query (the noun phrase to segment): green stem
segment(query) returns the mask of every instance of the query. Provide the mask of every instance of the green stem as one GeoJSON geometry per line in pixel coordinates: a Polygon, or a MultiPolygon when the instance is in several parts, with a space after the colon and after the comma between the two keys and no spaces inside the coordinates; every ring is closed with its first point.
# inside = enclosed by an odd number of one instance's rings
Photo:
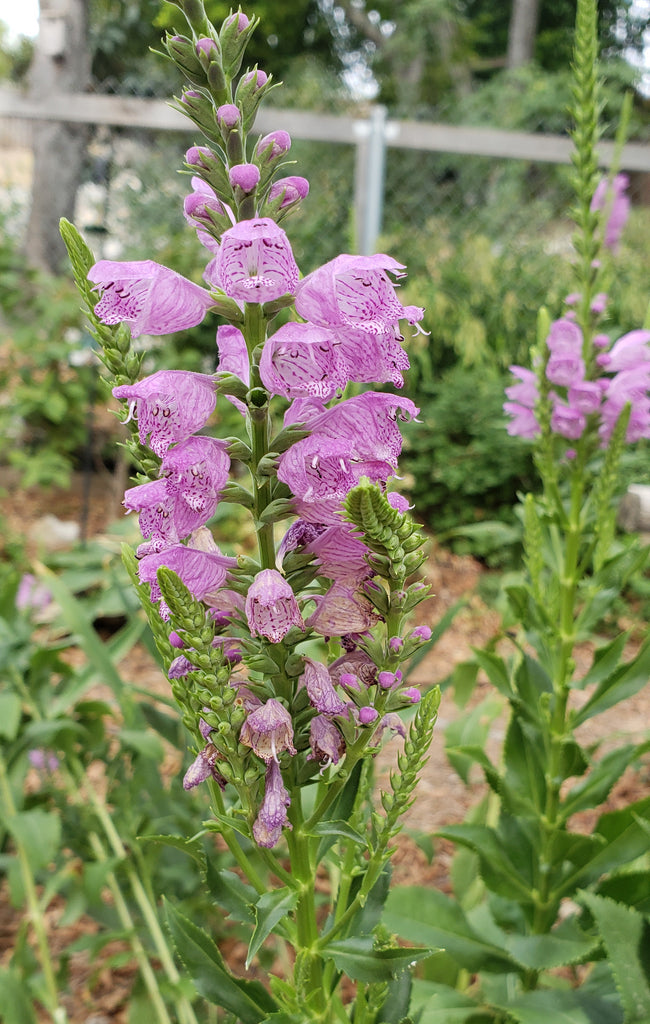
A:
{"type": "MultiPolygon", "coordinates": [[[[70,769],[79,789],[84,786],[84,794],[88,799],[114,854],[122,861],[132,892],[149,931],[158,957],[169,982],[175,987],[180,981],[180,975],[175,964],[160,923],[157,911],[153,905],[139,876],[129,858],[128,852],[105,806],[92,785],[84,785],[85,780],[83,767],[80,761],[75,758],[70,761],[70,769]]],[[[177,1000],[179,1018],[183,1024],[197,1024],[196,1017],[189,1001],[183,996],[179,996],[177,1000]]]]}
{"type": "MultiPolygon", "coordinates": [[[[110,871],[107,876],[107,883],[112,894],[116,910],[122,925],[129,935],[129,940],[150,999],[158,1020],[162,1024],[172,1024],[165,1003],[161,996],[159,986],[154,972],[146,952],[136,932],[135,925],[114,873],[110,871]]],[[[88,836],[96,859],[99,863],[105,863],[108,859],[106,852],[97,834],[93,832],[88,836]]],[[[182,1013],[179,1006],[179,1019],[188,1021],[192,1020],[182,1013]]]]}
{"type": "MultiPolygon", "coordinates": [[[[44,979],[47,998],[46,1007],[56,1024],[67,1024],[67,1014],[59,999],[59,995],[54,968],[50,952],[44,916],[38,899],[35,880],[26,850],[19,836],[13,835],[25,894],[30,921],[35,935],[44,979]]],[[[0,791],[6,810],[6,816],[9,821],[17,816],[18,812],[13,797],[4,759],[0,755],[0,791]]]]}

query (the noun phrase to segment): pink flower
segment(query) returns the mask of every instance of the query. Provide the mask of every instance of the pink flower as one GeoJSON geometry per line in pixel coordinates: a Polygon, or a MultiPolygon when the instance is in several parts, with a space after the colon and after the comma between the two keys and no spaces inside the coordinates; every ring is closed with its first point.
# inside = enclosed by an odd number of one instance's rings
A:
{"type": "Polygon", "coordinates": [[[378,622],[378,615],[368,599],[350,586],[335,581],[324,596],[314,597],[317,607],[306,621],[306,625],[325,637],[364,633],[378,622]]]}
{"type": "Polygon", "coordinates": [[[548,348],[552,353],[569,352],[579,355],[582,351],[583,339],[581,330],[575,323],[565,317],[557,320],[552,323],[546,341],[548,348]]]}
{"type": "Polygon", "coordinates": [[[286,750],[293,755],[297,754],[293,742],[293,730],[291,717],[285,706],[273,697],[250,712],[242,725],[239,738],[241,743],[250,747],[257,756],[268,762],[272,760],[277,762],[279,753],[286,750]]]}
{"type": "Polygon", "coordinates": [[[149,445],[156,454],[162,456],[171,443],[183,441],[205,425],[216,405],[215,381],[208,375],[187,371],[161,370],[132,385],[121,385],[113,389],[114,397],[129,402],[129,418],[137,417],[140,443],[149,445]]]}
{"type": "Polygon", "coordinates": [[[219,772],[216,766],[221,756],[215,746],[211,743],[207,743],[197,756],[186,772],[183,781],[183,789],[188,790],[193,788],[209,778],[215,779],[222,790],[226,788],[226,780],[219,772]]]}
{"type": "Polygon", "coordinates": [[[600,406],[603,391],[599,383],[592,381],[581,381],[570,386],[568,392],[568,403],[570,407],[581,413],[586,415],[596,412],[600,406]]]}
{"type": "Polygon", "coordinates": [[[327,528],[305,545],[305,552],[314,554],[318,561],[320,574],[330,579],[356,587],[374,574],[367,561],[368,548],[354,533],[354,527],[342,523],[327,528]]]}
{"type": "Polygon", "coordinates": [[[175,499],[167,490],[167,480],[154,480],[130,488],[125,492],[123,502],[127,511],[137,511],[139,515],[139,523],[143,538],[151,540],[142,553],[149,553],[161,550],[165,547],[178,543],[181,538],[176,527],[174,515],[175,499]]]}
{"type": "Polygon", "coordinates": [[[300,678],[299,682],[305,686],[311,704],[318,712],[328,715],[337,715],[344,714],[347,708],[347,703],[342,700],[336,692],[328,670],[326,666],[309,658],[305,658],[305,664],[304,671],[300,678]]]}
{"type": "Polygon", "coordinates": [[[537,377],[534,371],[515,365],[509,367],[512,374],[519,379],[519,383],[514,384],[505,389],[505,394],[512,402],[517,403],[531,410],[533,410],[539,398],[539,393],[537,383],[537,377]]]}
{"type": "Polygon", "coordinates": [[[503,406],[504,413],[512,418],[507,425],[507,433],[511,436],[517,436],[528,439],[531,439],[540,433],[540,426],[533,411],[526,407],[517,403],[510,402],[506,402],[503,406]]]}
{"type": "Polygon", "coordinates": [[[361,383],[391,383],[396,387],[401,388],[404,382],[403,373],[410,367],[409,359],[401,344],[402,338],[397,328],[393,327],[385,331],[371,334],[361,330],[337,330],[337,337],[341,360],[345,363],[348,380],[361,383]]]}
{"type": "Polygon", "coordinates": [[[257,844],[265,848],[273,848],[279,840],[285,826],[292,827],[288,821],[287,808],[290,804],[290,796],[283,783],[280,766],[272,759],[267,766],[265,785],[265,795],[257,817],[253,825],[253,836],[257,844]]]}
{"type": "Polygon", "coordinates": [[[283,130],[276,130],[262,137],[256,145],[254,152],[255,159],[262,160],[266,163],[274,161],[287,154],[291,146],[291,139],[289,133],[283,130]]]}
{"type": "Polygon", "coordinates": [[[553,403],[553,408],[551,418],[551,429],[555,432],[568,439],[573,440],[579,439],[583,434],[586,424],[585,415],[578,410],[569,406],[556,397],[553,403]]]}
{"type": "Polygon", "coordinates": [[[616,341],[609,352],[598,357],[598,362],[610,372],[615,372],[629,370],[640,370],[650,365],[650,330],[638,329],[625,334],[616,341]]]}
{"type": "Polygon", "coordinates": [[[311,753],[307,756],[307,760],[319,760],[326,766],[330,764],[336,765],[345,752],[345,742],[336,725],[323,715],[316,715],[310,722],[310,743],[311,753]]]}
{"type": "Polygon", "coordinates": [[[219,491],[227,484],[230,460],[226,450],[226,442],[215,438],[203,436],[194,436],[166,450],[160,471],[167,476],[167,488],[170,495],[175,499],[174,514],[175,525],[180,537],[185,537],[206,523],[214,515],[219,491]]]}
{"type": "Polygon", "coordinates": [[[348,379],[345,366],[341,360],[334,333],[328,329],[305,323],[289,322],[278,329],[265,343],[259,365],[262,382],[269,392],[292,399],[311,395],[326,402],[346,386],[348,379]]]}
{"type": "Polygon", "coordinates": [[[423,310],[413,306],[405,307],[398,301],[389,273],[402,278],[403,265],[386,255],[359,256],[343,254],[311,273],[299,283],[296,293],[296,310],[305,319],[322,326],[346,326],[373,334],[383,334],[403,318],[414,324],[423,318],[423,310]]]}
{"type": "Polygon", "coordinates": [[[279,643],[293,626],[305,627],[292,588],[276,569],[267,569],[257,573],[246,598],[245,610],[252,636],[264,636],[273,643],[279,643]]]}
{"type": "Polygon", "coordinates": [[[149,554],[141,559],[138,566],[138,575],[142,583],[151,583],[151,599],[155,604],[161,597],[157,579],[157,570],[164,565],[175,572],[197,600],[208,602],[218,591],[226,581],[228,570],[235,567],[237,563],[236,559],[222,555],[218,550],[209,552],[179,544],[170,547],[161,552],[149,554]]]}
{"type": "Polygon", "coordinates": [[[88,278],[101,296],[95,308],[95,314],[103,323],[111,325],[126,322],[134,339],[142,334],[161,335],[194,327],[202,321],[208,308],[213,304],[210,294],[204,289],[173,271],[151,260],[124,262],[101,260],[89,270],[88,278]]]}
{"type": "Polygon", "coordinates": [[[240,222],[223,233],[220,248],[212,265],[213,283],[238,302],[264,303],[295,292],[299,276],[299,272],[286,234],[271,218],[259,218],[240,222]]]}
{"type": "Polygon", "coordinates": [[[591,211],[604,211],[607,215],[604,231],[604,245],[613,252],[617,250],[621,235],[629,214],[630,202],[626,192],[630,179],[624,174],[616,174],[611,182],[606,177],[601,180],[595,190],[590,207],[591,211]]]}

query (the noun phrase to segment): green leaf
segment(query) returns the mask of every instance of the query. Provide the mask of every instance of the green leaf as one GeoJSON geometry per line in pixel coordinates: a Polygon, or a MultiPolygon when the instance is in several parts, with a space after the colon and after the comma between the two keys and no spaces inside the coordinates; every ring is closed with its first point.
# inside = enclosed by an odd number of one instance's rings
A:
{"type": "Polygon", "coordinates": [[[261,983],[237,978],[228,970],[217,947],[209,935],[180,913],[165,899],[164,903],[168,927],[176,949],[199,994],[219,1008],[230,1011],[245,1024],[258,1024],[277,1009],[276,1004],[261,983]]]}
{"type": "Polygon", "coordinates": [[[474,656],[480,667],[484,670],[487,675],[489,680],[500,693],[509,698],[512,696],[512,687],[508,670],[506,663],[503,658],[491,652],[479,649],[473,649],[474,656]]]}
{"type": "Polygon", "coordinates": [[[18,813],[7,820],[6,824],[15,841],[23,850],[29,862],[32,871],[36,872],[48,865],[55,857],[60,845],[61,835],[61,824],[57,814],[36,808],[18,813]]]}
{"type": "Polygon", "coordinates": [[[370,935],[364,937],[353,937],[329,943],[322,951],[323,956],[332,960],[337,968],[351,978],[367,983],[386,981],[397,976],[417,961],[427,957],[433,952],[430,948],[412,947],[398,947],[373,949],[373,939],[370,935]]]}
{"type": "Polygon", "coordinates": [[[203,867],[205,867],[206,861],[205,852],[199,838],[187,838],[180,836],[169,834],[152,834],[150,835],[141,835],[136,837],[138,842],[142,843],[146,843],[150,842],[177,849],[189,855],[203,867]]]}
{"type": "Polygon", "coordinates": [[[641,648],[635,657],[625,665],[621,666],[603,679],[589,699],[576,714],[573,721],[574,728],[593,717],[609,709],[621,701],[637,693],[647,682],[650,675],[650,639],[648,639],[641,648]]]}
{"type": "Polygon", "coordinates": [[[18,696],[12,692],[0,693],[0,735],[11,741],[17,735],[21,719],[21,702],[18,696]]]}
{"type": "Polygon", "coordinates": [[[124,746],[129,748],[138,754],[157,763],[162,763],[164,752],[162,744],[158,736],[150,732],[143,729],[129,729],[121,728],[119,734],[120,740],[124,746]]]}
{"type": "Polygon", "coordinates": [[[611,675],[617,667],[629,638],[629,631],[616,636],[610,643],[604,645],[596,650],[591,667],[585,675],[575,684],[581,689],[599,685],[611,675]]]}
{"type": "Polygon", "coordinates": [[[475,1000],[451,987],[440,983],[415,979],[413,983],[413,990],[411,1002],[411,1011],[420,1024],[462,1024],[469,1019],[473,1021],[481,1019],[476,1016],[479,1010],[479,1006],[475,1000]]]}
{"type": "Polygon", "coordinates": [[[565,821],[572,815],[579,811],[600,806],[605,800],[614,784],[619,780],[628,766],[636,757],[639,751],[639,746],[629,744],[608,753],[595,765],[591,769],[586,777],[570,789],[562,803],[562,815],[565,821]]]}
{"type": "Polygon", "coordinates": [[[6,1024],[36,1024],[37,1018],[34,1007],[27,993],[27,987],[24,979],[11,970],[0,968],[0,1019],[6,1024]]]}
{"type": "Polygon", "coordinates": [[[650,798],[645,798],[619,810],[601,815],[594,828],[591,839],[600,841],[600,847],[594,850],[593,856],[588,855],[588,847],[585,847],[585,857],[573,861],[577,864],[576,870],[558,888],[556,895],[572,895],[576,888],[596,882],[606,873],[617,870],[646,853],[648,848],[648,835],[643,823],[644,817],[650,816],[650,798]]]}
{"type": "Polygon", "coordinates": [[[585,904],[594,917],[603,941],[625,1013],[625,1024],[647,1024],[650,1019],[650,985],[648,975],[648,950],[650,946],[650,924],[647,918],[634,909],[622,905],[608,898],[591,893],[585,892],[580,894],[579,901],[585,904]]]}
{"type": "MultiPolygon", "coordinates": [[[[494,829],[484,825],[459,824],[448,826],[437,831],[436,835],[471,849],[478,855],[481,876],[489,888],[499,895],[525,902],[531,902],[530,881],[519,872],[508,854],[508,844],[503,842],[503,837],[499,836],[494,829]]],[[[519,851],[512,849],[513,856],[519,851]]]]}
{"type": "Polygon", "coordinates": [[[309,830],[304,832],[304,834],[317,837],[328,836],[347,839],[365,848],[368,846],[368,840],[356,830],[347,824],[347,822],[339,820],[324,820],[314,824],[309,830]]]}
{"type": "Polygon", "coordinates": [[[547,970],[557,967],[584,962],[598,950],[599,943],[593,936],[587,935],[579,929],[575,921],[567,920],[550,934],[532,935],[522,935],[514,933],[508,936],[506,943],[507,949],[520,964],[531,970],[547,970]]]}
{"type": "Polygon", "coordinates": [[[210,857],[206,865],[206,882],[216,905],[227,913],[230,918],[245,923],[255,923],[255,904],[258,898],[258,894],[253,887],[247,884],[234,872],[226,870],[219,870],[215,867],[210,857]]]}
{"type": "Polygon", "coordinates": [[[483,970],[502,972],[517,970],[517,965],[508,951],[487,941],[472,928],[459,904],[441,892],[414,887],[396,887],[389,893],[382,922],[392,932],[436,949],[443,949],[461,966],[472,972],[483,970]]]}
{"type": "Polygon", "coordinates": [[[493,721],[503,711],[503,701],[494,697],[488,697],[470,710],[460,715],[448,725],[445,731],[445,753],[451,765],[466,785],[469,785],[469,773],[473,764],[477,762],[483,767],[492,766],[483,749],[493,721]]]}
{"type": "Polygon", "coordinates": [[[507,1016],[513,1018],[520,1024],[586,1024],[623,1024],[619,1007],[607,1000],[581,995],[579,991],[569,990],[538,990],[522,994],[500,1007],[507,1016]]]}
{"type": "Polygon", "coordinates": [[[295,908],[298,898],[298,893],[287,886],[264,894],[259,898],[255,906],[256,925],[248,949],[246,961],[246,969],[266,938],[286,915],[295,908]]]}

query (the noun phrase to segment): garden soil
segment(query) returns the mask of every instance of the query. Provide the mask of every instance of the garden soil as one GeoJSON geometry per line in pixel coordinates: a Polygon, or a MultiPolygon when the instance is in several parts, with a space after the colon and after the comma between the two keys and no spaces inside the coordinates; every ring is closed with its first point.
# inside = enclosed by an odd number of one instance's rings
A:
{"type": "MultiPolygon", "coordinates": [[[[485,791],[480,773],[473,774],[467,787],[449,766],[444,753],[445,730],[459,712],[450,690],[445,690],[429,759],[418,783],[415,802],[407,813],[404,833],[398,838],[392,862],[394,884],[433,886],[449,891],[453,849],[447,841],[433,840],[433,854],[419,838],[431,834],[444,825],[460,822],[485,791]]],[[[456,664],[470,657],[472,648],[488,642],[499,631],[499,616],[480,599],[477,589],[485,571],[475,559],[450,553],[432,543],[423,576],[431,585],[433,597],[417,609],[417,621],[433,625],[461,598],[464,602],[433,651],[420,663],[410,681],[424,688],[447,679],[456,664]]],[[[100,535],[118,513],[116,490],[110,478],[93,475],[89,498],[82,477],[75,478],[69,491],[20,490],[13,478],[0,475],[0,509],[3,518],[5,546],[13,537],[28,537],[35,556],[43,544],[44,517],[54,513],[59,520],[79,523],[80,509],[85,506],[84,531],[88,537],[100,535]]],[[[89,963],[84,953],[72,953],[69,965],[69,994],[64,998],[71,1024],[127,1024],[129,992],[136,972],[133,964],[122,959],[123,947],[115,943],[105,949],[100,959],[89,963]]],[[[647,736],[650,719],[650,685],[615,709],[615,719],[604,715],[582,726],[580,741],[600,741],[608,746],[626,739],[640,740],[647,736]]],[[[46,916],[53,954],[60,955],[76,940],[96,928],[86,917],[72,925],[60,926],[63,904],[54,901],[46,916]]],[[[625,774],[610,796],[607,806],[610,810],[650,792],[650,765],[646,762],[625,774]]],[[[167,684],[144,650],[135,649],[120,670],[156,695],[167,684]]],[[[19,922],[5,887],[0,889],[0,965],[8,962],[19,922]]],[[[401,744],[396,738],[386,745],[377,759],[377,784],[385,787],[401,744]]],[[[506,728],[505,708],[491,723],[488,747],[496,757],[506,728]]],[[[241,943],[231,942],[221,949],[229,963],[239,971],[246,952],[241,943]]],[[[471,700],[474,705],[492,694],[489,684],[481,675],[471,700]]],[[[578,830],[589,831],[595,816],[586,813],[571,823],[578,830]]],[[[590,662],[592,651],[587,645],[578,654],[578,671],[584,671],[590,662]]],[[[177,760],[171,755],[161,769],[168,772],[181,770],[177,760]]],[[[38,1022],[51,1020],[44,1011],[38,1022]]],[[[620,621],[621,630],[631,624],[620,621]]],[[[637,643],[643,629],[637,627],[637,643]]]]}

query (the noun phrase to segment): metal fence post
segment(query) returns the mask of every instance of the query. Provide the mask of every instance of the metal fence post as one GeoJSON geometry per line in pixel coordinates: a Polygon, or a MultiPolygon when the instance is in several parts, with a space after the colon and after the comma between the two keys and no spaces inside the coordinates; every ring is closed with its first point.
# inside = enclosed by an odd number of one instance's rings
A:
{"type": "Polygon", "coordinates": [[[383,105],[377,105],[372,107],[369,120],[355,122],[355,132],[357,139],[355,169],[355,226],[356,248],[360,254],[369,255],[374,253],[378,236],[381,230],[384,194],[384,176],[385,166],[387,110],[383,105]]]}

